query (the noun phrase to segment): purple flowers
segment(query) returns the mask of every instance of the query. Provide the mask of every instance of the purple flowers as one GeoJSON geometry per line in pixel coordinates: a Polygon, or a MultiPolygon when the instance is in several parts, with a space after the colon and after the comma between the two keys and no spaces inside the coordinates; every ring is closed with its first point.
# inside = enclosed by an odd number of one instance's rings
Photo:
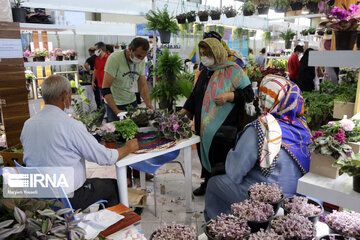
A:
{"type": "Polygon", "coordinates": [[[269,204],[257,201],[246,200],[244,201],[239,203],[235,203],[231,205],[231,209],[234,215],[242,219],[249,221],[257,221],[255,222],[265,221],[269,219],[270,217],[274,215],[274,211],[272,206],[269,204]]]}
{"type": "Polygon", "coordinates": [[[195,240],[197,239],[196,232],[195,228],[179,224],[175,224],[169,225],[164,225],[164,226],[157,229],[152,237],[153,240],[165,240],[178,239],[195,240]]]}
{"type": "MultiPolygon", "coordinates": [[[[242,220],[237,217],[230,215],[221,214],[221,215],[214,219],[210,220],[207,226],[207,230],[209,235],[216,239],[226,239],[239,240],[250,234],[250,227],[248,226],[246,221],[242,220]]],[[[177,239],[179,238],[175,238],[173,239],[177,239]]]]}
{"type": "Polygon", "coordinates": [[[337,6],[332,9],[330,13],[331,13],[331,15],[339,20],[348,20],[349,17],[357,17],[359,14],[360,7],[358,5],[352,4],[351,4],[349,8],[346,10],[347,9],[343,9],[337,6]]]}
{"type": "Polygon", "coordinates": [[[191,138],[193,133],[192,128],[192,124],[191,120],[185,115],[173,114],[171,115],[166,115],[161,117],[157,117],[153,125],[159,132],[161,136],[167,139],[174,140],[178,140],[186,138],[191,138]]]}
{"type": "Polygon", "coordinates": [[[284,237],[279,235],[272,229],[269,229],[271,230],[265,232],[262,228],[259,232],[251,234],[248,240],[285,240],[285,238],[284,237]]]}
{"type": "Polygon", "coordinates": [[[180,125],[178,124],[174,124],[173,127],[173,131],[176,132],[177,132],[178,128],[179,130],[180,125]]]}
{"type": "Polygon", "coordinates": [[[256,183],[250,186],[249,191],[249,197],[253,200],[259,201],[260,202],[271,203],[280,201],[282,199],[283,195],[282,189],[280,188],[278,184],[274,183],[269,183],[263,182],[261,183],[256,183]]]}
{"type": "Polygon", "coordinates": [[[340,143],[341,144],[345,143],[347,138],[345,137],[344,133],[345,133],[342,129],[338,129],[338,133],[334,135],[334,139],[340,143]]]}
{"type": "Polygon", "coordinates": [[[327,224],[333,229],[338,232],[349,237],[353,237],[358,238],[360,237],[360,213],[350,212],[344,212],[332,211],[334,212],[328,215],[327,215],[325,219],[327,224]]]}
{"type": "Polygon", "coordinates": [[[290,213],[290,214],[284,216],[280,216],[273,219],[271,223],[271,227],[276,233],[281,235],[287,239],[305,240],[306,239],[315,237],[316,233],[316,231],[315,227],[310,220],[309,221],[306,217],[295,214],[290,213]]]}
{"type": "Polygon", "coordinates": [[[320,206],[309,203],[307,198],[298,196],[295,196],[291,198],[287,198],[284,203],[284,208],[287,212],[294,213],[304,216],[308,217],[310,216],[314,216],[320,214],[322,210],[320,206]]]}
{"type": "Polygon", "coordinates": [[[313,137],[313,141],[314,140],[318,138],[323,136],[325,134],[321,131],[316,131],[313,137]]]}

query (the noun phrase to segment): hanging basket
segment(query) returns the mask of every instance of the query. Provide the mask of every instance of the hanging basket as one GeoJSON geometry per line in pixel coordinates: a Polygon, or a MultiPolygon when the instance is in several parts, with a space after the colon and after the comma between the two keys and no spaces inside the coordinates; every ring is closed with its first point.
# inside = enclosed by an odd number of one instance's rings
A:
{"type": "Polygon", "coordinates": [[[188,16],[187,19],[188,23],[191,23],[196,21],[196,17],[192,16],[188,16]]]}
{"type": "Polygon", "coordinates": [[[210,16],[206,15],[201,15],[203,16],[199,16],[199,18],[201,22],[205,22],[208,21],[208,17],[210,16]]]}
{"type": "Polygon", "coordinates": [[[335,31],[336,50],[353,50],[357,37],[357,31],[335,31]]]}
{"type": "Polygon", "coordinates": [[[314,2],[310,2],[306,4],[307,9],[311,12],[313,13],[317,13],[319,11],[318,7],[318,3],[314,2]]]}
{"type": "Polygon", "coordinates": [[[291,3],[290,5],[292,10],[295,11],[302,10],[303,6],[303,3],[301,2],[294,2],[296,3],[291,3]]]}
{"type": "Polygon", "coordinates": [[[255,13],[250,11],[244,10],[243,12],[244,17],[245,16],[251,16],[255,13]]]}
{"type": "Polygon", "coordinates": [[[171,31],[162,30],[158,30],[160,34],[160,39],[162,44],[166,44],[170,43],[171,33],[171,31]]]}
{"type": "Polygon", "coordinates": [[[236,12],[228,11],[230,12],[226,12],[225,14],[227,18],[232,18],[236,16],[236,12]]]}
{"type": "Polygon", "coordinates": [[[218,13],[216,14],[212,14],[210,15],[212,20],[220,20],[221,14],[222,13],[218,13]]]}
{"type": "Polygon", "coordinates": [[[292,43],[292,41],[290,40],[286,42],[286,44],[285,48],[287,49],[291,49],[292,43]]]}
{"type": "Polygon", "coordinates": [[[267,15],[269,11],[269,7],[258,7],[258,14],[261,15],[267,15]]]}
{"type": "Polygon", "coordinates": [[[178,24],[185,24],[186,22],[186,18],[178,17],[176,17],[177,19],[178,24]]]}

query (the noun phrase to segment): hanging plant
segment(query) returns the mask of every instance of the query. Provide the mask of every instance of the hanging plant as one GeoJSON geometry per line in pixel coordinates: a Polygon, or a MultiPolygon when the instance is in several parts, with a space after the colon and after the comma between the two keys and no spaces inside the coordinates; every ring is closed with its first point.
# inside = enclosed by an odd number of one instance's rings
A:
{"type": "Polygon", "coordinates": [[[193,32],[195,37],[195,35],[201,35],[202,37],[204,30],[204,24],[199,23],[195,23],[193,27],[193,32]],[[197,33],[200,32],[200,34],[197,33]]]}
{"type": "Polygon", "coordinates": [[[282,13],[286,12],[289,6],[289,4],[288,0],[270,0],[271,6],[276,10],[274,11],[278,13],[282,13]]]}
{"type": "Polygon", "coordinates": [[[244,30],[241,28],[235,28],[237,29],[233,29],[232,32],[233,39],[235,42],[235,38],[239,40],[240,41],[242,41],[243,33],[244,35],[244,30]]]}
{"type": "Polygon", "coordinates": [[[256,34],[256,30],[252,30],[247,33],[249,33],[249,37],[254,37],[256,34]]]}
{"type": "Polygon", "coordinates": [[[259,3],[257,7],[258,13],[260,15],[267,15],[269,11],[270,5],[270,4],[269,0],[265,0],[263,1],[259,1],[259,3]]]}
{"type": "Polygon", "coordinates": [[[218,24],[215,28],[215,31],[219,33],[223,38],[224,36],[224,27],[222,26],[218,26],[218,24]]]}
{"type": "Polygon", "coordinates": [[[262,36],[263,41],[266,46],[269,46],[270,45],[271,37],[271,32],[264,32],[262,36]]]}
{"type": "Polygon", "coordinates": [[[318,2],[319,4],[320,0],[307,0],[306,2],[306,6],[309,11],[313,13],[318,13],[319,10],[318,6],[318,2]]]}
{"type": "Polygon", "coordinates": [[[285,32],[280,33],[280,37],[285,40],[285,43],[286,49],[290,49],[291,47],[291,42],[294,38],[296,34],[295,32],[294,32],[290,29],[289,29],[285,32]]]}
{"type": "Polygon", "coordinates": [[[213,10],[210,11],[210,15],[212,19],[213,20],[219,20],[221,16],[221,12],[222,14],[221,10],[217,9],[213,10]]]}
{"type": "Polygon", "coordinates": [[[316,31],[316,28],[315,27],[311,27],[308,29],[308,33],[311,35],[314,35],[316,31]]]}
{"type": "Polygon", "coordinates": [[[228,7],[224,7],[223,10],[223,14],[224,12],[227,18],[232,18],[236,16],[237,15],[237,11],[232,7],[234,6],[230,6],[228,7]]]}
{"type": "Polygon", "coordinates": [[[191,11],[187,13],[186,12],[186,16],[188,23],[191,23],[196,21],[196,13],[195,11],[191,11]]]}
{"type": "Polygon", "coordinates": [[[181,39],[183,39],[188,36],[188,35],[190,31],[190,24],[186,22],[186,23],[183,24],[179,24],[180,31],[180,35],[181,39]]]}
{"type": "Polygon", "coordinates": [[[303,1],[301,0],[290,0],[290,5],[292,10],[295,11],[301,10],[303,7],[303,1]]]}
{"type": "Polygon", "coordinates": [[[255,4],[251,1],[246,1],[242,6],[243,15],[246,16],[250,16],[254,14],[256,9],[255,6],[255,4]]]}
{"type": "Polygon", "coordinates": [[[303,36],[307,36],[308,34],[308,30],[306,29],[303,30],[299,33],[303,36]]]}
{"type": "Polygon", "coordinates": [[[176,18],[178,22],[178,24],[182,24],[186,23],[186,14],[184,13],[177,15],[176,18]]]}
{"type": "Polygon", "coordinates": [[[198,12],[198,16],[201,22],[206,22],[207,20],[208,22],[209,12],[205,10],[206,11],[200,11],[198,12]]]}
{"type": "Polygon", "coordinates": [[[317,32],[317,33],[319,36],[323,36],[325,33],[324,29],[319,29],[317,32]]]}

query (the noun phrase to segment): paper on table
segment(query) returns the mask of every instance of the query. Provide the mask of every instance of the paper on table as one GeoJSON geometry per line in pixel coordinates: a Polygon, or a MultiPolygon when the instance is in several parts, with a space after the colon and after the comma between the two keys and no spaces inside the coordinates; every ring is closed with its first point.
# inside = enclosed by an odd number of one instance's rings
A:
{"type": "Polygon", "coordinates": [[[99,233],[120,220],[124,218],[124,216],[118,214],[112,211],[110,211],[106,209],[100,211],[92,213],[87,214],[81,219],[86,220],[86,223],[82,222],[77,225],[82,228],[86,231],[86,235],[85,238],[88,239],[92,239],[98,236],[99,233]]]}

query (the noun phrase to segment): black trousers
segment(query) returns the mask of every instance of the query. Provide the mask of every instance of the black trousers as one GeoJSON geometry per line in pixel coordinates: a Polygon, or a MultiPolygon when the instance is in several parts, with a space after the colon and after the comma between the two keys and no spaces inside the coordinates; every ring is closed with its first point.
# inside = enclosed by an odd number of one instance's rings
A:
{"type": "Polygon", "coordinates": [[[75,191],[73,198],[69,199],[72,206],[74,210],[80,209],[84,210],[92,204],[100,200],[106,200],[109,202],[104,204],[107,208],[108,207],[114,206],[120,203],[119,198],[118,188],[116,179],[91,178],[86,180],[83,186],[75,191]]]}

